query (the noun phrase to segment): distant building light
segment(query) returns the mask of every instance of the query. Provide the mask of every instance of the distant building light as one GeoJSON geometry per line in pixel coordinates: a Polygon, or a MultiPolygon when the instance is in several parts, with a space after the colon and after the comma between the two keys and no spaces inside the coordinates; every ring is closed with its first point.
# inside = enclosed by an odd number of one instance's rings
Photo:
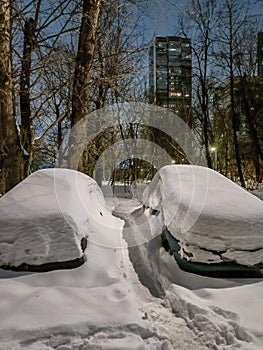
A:
{"type": "Polygon", "coordinates": [[[182,96],[182,93],[180,92],[171,92],[170,94],[171,96],[180,97],[182,96]]]}

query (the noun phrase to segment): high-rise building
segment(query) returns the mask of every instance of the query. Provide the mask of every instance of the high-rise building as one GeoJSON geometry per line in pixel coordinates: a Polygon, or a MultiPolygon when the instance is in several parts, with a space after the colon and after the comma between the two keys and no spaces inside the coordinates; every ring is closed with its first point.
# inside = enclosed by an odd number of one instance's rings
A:
{"type": "Polygon", "coordinates": [[[184,120],[190,124],[191,118],[191,108],[192,86],[192,66],[191,43],[190,39],[173,36],[169,36],[165,37],[156,37],[153,44],[150,49],[150,65],[149,70],[150,102],[155,103],[160,106],[169,108],[173,110],[184,120]]]}
{"type": "Polygon", "coordinates": [[[259,76],[263,77],[263,32],[259,32],[258,35],[258,46],[257,44],[258,50],[258,76],[259,76]]]}

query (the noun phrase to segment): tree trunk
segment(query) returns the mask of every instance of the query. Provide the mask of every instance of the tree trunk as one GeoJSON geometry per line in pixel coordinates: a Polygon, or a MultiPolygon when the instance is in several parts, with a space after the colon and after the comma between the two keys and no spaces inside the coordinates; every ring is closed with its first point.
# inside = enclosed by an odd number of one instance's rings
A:
{"type": "Polygon", "coordinates": [[[83,0],[83,9],[77,56],[73,87],[72,106],[72,110],[71,125],[72,127],[85,116],[89,113],[89,95],[90,77],[94,54],[96,39],[96,30],[101,4],[101,0],[83,0]]]}
{"type": "Polygon", "coordinates": [[[14,107],[12,73],[12,65],[11,60],[12,56],[11,51],[11,4],[9,0],[0,0],[0,82],[0,191],[2,194],[8,191],[20,181],[20,163],[22,159],[19,139],[16,125],[14,107]]]}
{"type": "Polygon", "coordinates": [[[32,64],[32,54],[36,45],[35,40],[36,31],[40,8],[42,0],[38,0],[35,14],[35,18],[26,18],[24,28],[24,32],[23,55],[21,61],[20,88],[20,103],[21,125],[21,129],[20,136],[21,144],[23,148],[26,155],[24,163],[22,170],[22,177],[24,178],[28,176],[30,172],[30,166],[32,161],[33,155],[33,146],[34,136],[31,117],[30,87],[30,80],[32,64]]]}
{"type": "Polygon", "coordinates": [[[237,114],[235,110],[234,84],[234,65],[233,48],[234,38],[233,29],[234,31],[233,24],[233,17],[232,19],[233,14],[230,8],[229,15],[229,28],[230,32],[229,43],[229,54],[230,76],[230,109],[232,125],[233,137],[235,153],[236,162],[238,171],[239,178],[241,186],[245,188],[246,187],[243,174],[240,156],[240,152],[239,147],[237,134],[238,130],[238,125],[237,114]]]}
{"type": "MultiPolygon", "coordinates": [[[[81,119],[89,114],[89,104],[90,98],[89,93],[91,73],[94,55],[96,39],[96,31],[101,4],[101,0],[83,0],[83,8],[79,40],[73,86],[72,104],[71,127],[73,128],[81,119]]],[[[68,156],[67,166],[73,169],[77,169],[80,171],[84,171],[85,165],[85,160],[83,154],[85,144],[86,132],[85,127],[79,127],[71,132],[69,143],[70,141],[68,156]]]]}
{"type": "Polygon", "coordinates": [[[20,86],[20,102],[21,124],[21,143],[25,153],[27,154],[22,171],[22,177],[24,178],[29,175],[31,160],[32,162],[32,149],[33,137],[31,121],[31,115],[30,92],[30,80],[32,60],[32,55],[34,44],[34,38],[36,27],[36,22],[31,18],[27,18],[25,22],[24,33],[24,39],[23,56],[21,60],[22,66],[21,65],[20,86]]]}
{"type": "MultiPolygon", "coordinates": [[[[205,32],[204,36],[205,40],[204,55],[203,79],[202,84],[202,106],[204,121],[204,134],[205,148],[206,154],[207,164],[209,168],[212,168],[212,163],[210,154],[209,143],[209,109],[207,80],[208,58],[209,36],[209,32],[208,28],[205,28],[205,32]]],[[[217,169],[217,165],[215,163],[215,169],[217,169]]]]}

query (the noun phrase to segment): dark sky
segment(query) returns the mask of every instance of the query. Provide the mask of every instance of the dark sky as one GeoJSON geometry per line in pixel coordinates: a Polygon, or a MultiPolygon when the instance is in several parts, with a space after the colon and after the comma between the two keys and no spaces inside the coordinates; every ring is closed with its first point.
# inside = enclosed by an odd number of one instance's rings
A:
{"type": "Polygon", "coordinates": [[[153,1],[153,5],[149,9],[148,16],[145,17],[145,23],[147,32],[148,34],[146,38],[150,40],[154,35],[164,36],[169,35],[175,35],[175,29],[178,16],[183,11],[187,8],[188,0],[182,1],[176,1],[176,6],[174,6],[165,0],[156,0],[158,1],[153,1]]]}
{"type": "MultiPolygon", "coordinates": [[[[147,16],[145,16],[146,36],[146,40],[151,40],[154,35],[166,36],[167,35],[175,35],[178,16],[180,14],[187,8],[189,0],[154,0],[151,6],[148,10],[147,16]],[[173,2],[176,5],[172,5],[173,2]]],[[[252,0],[253,5],[252,10],[253,14],[257,15],[260,14],[263,18],[263,0],[252,0]]],[[[223,1],[219,0],[217,1],[223,1]]],[[[263,32],[263,26],[262,29],[263,32]]]]}

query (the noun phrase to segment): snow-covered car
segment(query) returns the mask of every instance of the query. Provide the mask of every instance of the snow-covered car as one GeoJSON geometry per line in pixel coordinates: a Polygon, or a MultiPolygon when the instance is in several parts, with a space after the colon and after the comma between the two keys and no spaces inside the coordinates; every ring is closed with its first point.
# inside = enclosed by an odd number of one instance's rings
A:
{"type": "Polygon", "coordinates": [[[49,169],[39,170],[28,177],[7,193],[0,200],[0,267],[10,269],[38,271],[45,271],[60,268],[73,268],[84,262],[84,251],[88,241],[105,246],[116,246],[115,238],[119,241],[118,235],[122,232],[122,221],[113,216],[105,204],[104,197],[97,183],[90,177],[74,170],[53,168],[49,169]]]}
{"type": "Polygon", "coordinates": [[[252,194],[259,198],[263,201],[263,188],[259,188],[261,189],[251,191],[252,194]]]}
{"type": "Polygon", "coordinates": [[[263,202],[258,198],[217,172],[206,167],[187,165],[172,165],[161,168],[145,190],[143,196],[144,207],[160,212],[163,228],[163,233],[179,265],[184,269],[206,275],[229,276],[263,276],[263,202]]]}

